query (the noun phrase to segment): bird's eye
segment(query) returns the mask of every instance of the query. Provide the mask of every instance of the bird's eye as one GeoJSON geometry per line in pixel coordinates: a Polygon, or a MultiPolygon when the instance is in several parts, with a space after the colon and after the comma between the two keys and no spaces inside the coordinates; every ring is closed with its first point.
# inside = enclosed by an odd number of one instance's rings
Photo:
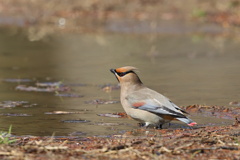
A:
{"type": "Polygon", "coordinates": [[[118,74],[117,72],[118,76],[122,77],[123,76],[127,73],[125,72],[118,72],[118,74]]]}
{"type": "Polygon", "coordinates": [[[135,73],[132,71],[128,71],[126,72],[117,72],[118,76],[122,77],[129,73],[135,73]]]}

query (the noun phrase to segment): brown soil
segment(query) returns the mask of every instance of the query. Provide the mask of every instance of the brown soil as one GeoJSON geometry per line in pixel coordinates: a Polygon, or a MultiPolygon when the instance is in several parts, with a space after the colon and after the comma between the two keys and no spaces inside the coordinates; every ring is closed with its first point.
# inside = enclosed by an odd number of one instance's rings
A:
{"type": "Polygon", "coordinates": [[[148,21],[153,28],[160,21],[168,21],[170,20],[182,22],[195,22],[206,23],[210,22],[219,24],[225,28],[238,28],[240,24],[240,3],[236,0],[200,0],[202,1],[183,0],[172,2],[165,0],[128,0],[122,1],[100,0],[77,1],[71,0],[67,1],[55,0],[48,1],[48,0],[35,1],[19,0],[17,2],[14,0],[0,1],[1,25],[16,25],[24,27],[28,27],[32,26],[39,27],[43,30],[48,30],[49,33],[54,27],[67,32],[72,31],[77,32],[100,31],[104,31],[104,27],[109,21],[128,20],[136,22],[148,21]]]}
{"type": "Polygon", "coordinates": [[[103,138],[101,137],[87,137],[83,138],[77,137],[34,137],[30,136],[26,137],[18,137],[16,143],[9,145],[0,145],[0,159],[37,159],[41,160],[50,159],[232,159],[239,159],[240,155],[240,109],[235,107],[204,106],[198,105],[192,105],[185,108],[191,113],[200,112],[204,114],[210,112],[214,115],[217,115],[223,118],[236,118],[232,125],[224,126],[217,126],[197,127],[193,129],[163,129],[159,130],[151,129],[140,129],[129,131],[122,135],[115,135],[103,138]]]}

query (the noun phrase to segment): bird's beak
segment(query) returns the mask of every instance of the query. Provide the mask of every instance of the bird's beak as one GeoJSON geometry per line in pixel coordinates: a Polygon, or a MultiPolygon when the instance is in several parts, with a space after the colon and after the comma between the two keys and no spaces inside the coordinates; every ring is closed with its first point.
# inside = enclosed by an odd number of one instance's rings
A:
{"type": "Polygon", "coordinates": [[[115,69],[110,69],[110,70],[115,76],[118,81],[119,83],[120,81],[119,80],[116,72],[115,69]]]}
{"type": "Polygon", "coordinates": [[[110,70],[114,75],[116,73],[115,69],[110,69],[110,70]]]}

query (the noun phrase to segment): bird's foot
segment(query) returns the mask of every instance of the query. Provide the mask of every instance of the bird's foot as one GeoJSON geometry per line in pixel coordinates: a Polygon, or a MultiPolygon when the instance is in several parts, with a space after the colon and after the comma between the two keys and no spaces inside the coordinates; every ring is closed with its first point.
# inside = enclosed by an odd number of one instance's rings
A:
{"type": "Polygon", "coordinates": [[[163,129],[163,124],[157,124],[159,125],[155,126],[155,129],[163,129]]]}

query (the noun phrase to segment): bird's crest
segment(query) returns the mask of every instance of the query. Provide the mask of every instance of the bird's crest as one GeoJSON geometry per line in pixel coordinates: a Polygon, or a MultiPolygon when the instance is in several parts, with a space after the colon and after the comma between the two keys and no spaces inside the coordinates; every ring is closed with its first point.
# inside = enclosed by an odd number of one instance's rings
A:
{"type": "Polygon", "coordinates": [[[130,71],[134,71],[138,69],[137,68],[130,66],[126,66],[124,67],[118,68],[117,67],[116,72],[121,73],[130,71]]]}

